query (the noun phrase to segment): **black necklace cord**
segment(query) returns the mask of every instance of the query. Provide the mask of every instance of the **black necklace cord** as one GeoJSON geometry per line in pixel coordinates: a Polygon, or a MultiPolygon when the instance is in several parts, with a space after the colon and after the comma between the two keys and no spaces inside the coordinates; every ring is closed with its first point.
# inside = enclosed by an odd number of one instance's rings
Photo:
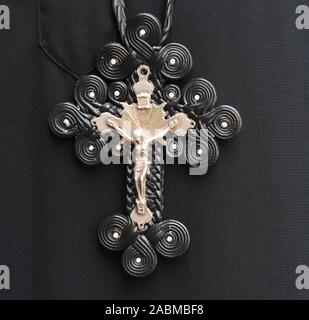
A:
{"type": "Polygon", "coordinates": [[[165,9],[165,17],[163,29],[163,34],[161,41],[161,45],[166,41],[170,34],[172,28],[173,22],[174,9],[176,0],[167,0],[166,6],[165,9]]]}
{"type": "MultiPolygon", "coordinates": [[[[125,11],[126,5],[125,0],[113,0],[113,9],[119,33],[120,33],[120,37],[122,41],[129,51],[135,51],[131,47],[127,37],[127,19],[125,11]]],[[[170,34],[172,28],[174,11],[176,0],[166,0],[165,11],[165,15],[161,39],[159,44],[162,45],[166,41],[170,34]]]]}
{"type": "Polygon", "coordinates": [[[130,46],[128,41],[126,33],[127,25],[127,20],[125,10],[125,0],[113,0],[113,9],[116,20],[117,25],[120,36],[122,41],[129,50],[130,50],[130,46]]]}

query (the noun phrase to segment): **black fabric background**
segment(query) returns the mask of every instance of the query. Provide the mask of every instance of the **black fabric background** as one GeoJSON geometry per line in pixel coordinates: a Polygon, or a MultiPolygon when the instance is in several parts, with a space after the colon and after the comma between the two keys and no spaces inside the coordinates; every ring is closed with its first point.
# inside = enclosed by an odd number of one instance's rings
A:
{"type": "MultiPolygon", "coordinates": [[[[0,32],[0,108],[1,112],[0,185],[0,263],[11,267],[11,291],[0,291],[1,299],[308,299],[309,292],[295,290],[295,268],[301,264],[309,264],[308,162],[309,158],[308,131],[309,113],[309,31],[298,31],[295,26],[295,9],[300,1],[262,0],[178,0],[171,40],[182,43],[190,48],[195,62],[192,76],[203,76],[215,84],[219,97],[219,103],[234,105],[241,113],[245,124],[239,137],[221,145],[221,156],[217,165],[210,170],[207,176],[196,177],[188,175],[188,169],[183,166],[169,166],[166,173],[165,218],[174,218],[185,223],[191,232],[192,244],[189,253],[177,260],[160,259],[157,271],[147,279],[139,280],[128,278],[120,268],[120,255],[105,250],[99,246],[96,236],[96,226],[104,217],[116,213],[125,213],[125,168],[117,166],[89,168],[82,165],[74,157],[72,140],[61,140],[51,134],[46,120],[51,107],[59,102],[73,101],[74,80],[51,62],[38,46],[37,4],[35,0],[1,0],[11,8],[12,30],[0,32]]],[[[44,0],[42,4],[42,26],[44,44],[70,68],[80,75],[92,65],[97,50],[106,43],[118,40],[109,0],[44,0]]],[[[145,11],[161,16],[163,1],[129,0],[128,5],[128,16],[145,11]]]]}

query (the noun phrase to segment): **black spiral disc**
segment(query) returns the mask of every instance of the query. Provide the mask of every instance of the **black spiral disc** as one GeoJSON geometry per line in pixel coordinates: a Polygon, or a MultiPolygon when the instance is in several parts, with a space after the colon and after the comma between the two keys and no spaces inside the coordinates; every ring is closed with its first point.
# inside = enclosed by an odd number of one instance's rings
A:
{"type": "Polygon", "coordinates": [[[133,58],[125,47],[118,43],[112,43],[103,47],[98,56],[97,66],[99,71],[103,77],[113,81],[117,80],[121,80],[127,77],[131,73],[132,73],[136,66],[136,63],[133,58]]]}
{"type": "Polygon", "coordinates": [[[214,87],[210,82],[205,79],[201,78],[197,78],[199,79],[194,79],[187,83],[183,90],[183,100],[186,105],[203,104],[203,111],[208,108],[214,106],[217,100],[217,96],[216,91],[214,87]]]}
{"type": "Polygon", "coordinates": [[[227,105],[216,108],[213,116],[209,122],[208,127],[211,132],[218,138],[224,140],[231,139],[240,132],[242,125],[242,120],[239,112],[234,108],[227,105]]]}
{"type": "Polygon", "coordinates": [[[107,94],[107,85],[104,80],[103,80],[97,76],[93,75],[87,75],[80,79],[77,83],[75,89],[75,97],[78,102],[83,106],[91,105],[95,103],[103,104],[106,102],[107,94]]]}
{"type": "Polygon", "coordinates": [[[114,82],[109,85],[108,94],[109,98],[114,102],[123,102],[127,100],[128,93],[128,89],[127,85],[123,82],[114,82]]]}
{"type": "Polygon", "coordinates": [[[77,111],[77,107],[70,103],[62,103],[57,105],[53,108],[49,114],[49,125],[54,134],[60,137],[67,138],[73,137],[77,134],[79,130],[77,125],[77,121],[76,117],[75,110],[77,111]]]}
{"type": "Polygon", "coordinates": [[[166,86],[163,89],[163,97],[165,101],[172,105],[176,105],[180,102],[181,96],[181,92],[180,88],[177,85],[171,84],[166,86]]]}
{"type": "Polygon", "coordinates": [[[75,151],[78,158],[81,162],[87,165],[96,165],[101,163],[100,155],[101,151],[105,144],[105,142],[99,138],[97,139],[90,137],[81,137],[76,140],[75,145],[75,151]]]}
{"type": "Polygon", "coordinates": [[[130,43],[133,47],[138,46],[141,41],[147,42],[150,46],[154,46],[159,45],[162,35],[162,27],[159,19],[151,14],[146,13],[142,13],[137,15],[132,19],[128,25],[127,32],[128,39],[130,43]]]}
{"type": "Polygon", "coordinates": [[[149,239],[154,245],[157,252],[161,255],[167,258],[174,258],[182,256],[188,249],[190,245],[190,237],[189,233],[187,229],[183,224],[178,221],[172,220],[167,220],[154,225],[147,235],[149,239]]]}
{"type": "Polygon", "coordinates": [[[130,242],[133,238],[135,234],[130,220],[128,217],[121,215],[116,215],[109,217],[99,225],[98,230],[98,235],[100,243],[107,249],[114,251],[120,251],[124,249],[130,242]]]}
{"type": "Polygon", "coordinates": [[[171,43],[163,47],[158,55],[164,60],[164,65],[162,71],[161,71],[164,77],[171,80],[178,80],[184,78],[191,71],[193,64],[192,56],[189,50],[184,46],[180,44],[176,43],[171,43]]]}
{"type": "Polygon", "coordinates": [[[155,251],[152,245],[145,236],[138,236],[135,242],[127,248],[124,252],[122,256],[122,265],[125,272],[131,276],[136,277],[144,277],[149,275],[156,269],[157,263],[157,256],[155,251]]]}

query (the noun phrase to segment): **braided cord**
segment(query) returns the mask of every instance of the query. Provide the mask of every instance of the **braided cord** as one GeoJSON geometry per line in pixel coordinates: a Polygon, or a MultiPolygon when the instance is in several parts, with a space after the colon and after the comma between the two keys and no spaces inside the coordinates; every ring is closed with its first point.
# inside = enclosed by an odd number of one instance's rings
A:
{"type": "Polygon", "coordinates": [[[125,0],[113,0],[113,9],[116,20],[117,25],[120,36],[122,41],[126,46],[129,50],[130,48],[129,43],[126,34],[127,20],[125,10],[125,0]]]}
{"type": "Polygon", "coordinates": [[[167,0],[165,11],[165,19],[163,29],[163,34],[161,42],[161,45],[166,41],[169,36],[170,33],[172,28],[173,20],[174,8],[176,0],[167,0]]]}

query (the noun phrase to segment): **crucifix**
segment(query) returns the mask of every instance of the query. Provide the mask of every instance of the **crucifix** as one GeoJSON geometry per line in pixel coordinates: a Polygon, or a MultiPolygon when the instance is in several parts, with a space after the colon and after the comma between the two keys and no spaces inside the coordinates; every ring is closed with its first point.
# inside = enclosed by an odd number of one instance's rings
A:
{"type": "Polygon", "coordinates": [[[156,142],[165,145],[164,138],[168,132],[172,132],[177,136],[185,136],[188,130],[194,128],[196,123],[192,120],[184,113],[178,113],[166,120],[166,112],[163,110],[167,103],[162,103],[161,105],[157,105],[151,101],[154,90],[154,85],[149,81],[150,69],[147,65],[142,65],[136,70],[139,80],[132,86],[137,99],[137,103],[130,104],[122,103],[123,109],[121,117],[114,116],[108,112],[102,113],[98,118],[93,118],[91,122],[97,128],[99,132],[104,134],[113,130],[117,131],[120,136],[124,139],[119,143],[123,144],[125,140],[133,144],[135,148],[134,167],[134,179],[137,192],[136,205],[130,215],[133,222],[137,224],[138,228],[143,231],[146,224],[152,221],[153,215],[147,206],[146,191],[146,182],[147,176],[151,162],[149,158],[150,152],[150,146],[156,142]]]}

